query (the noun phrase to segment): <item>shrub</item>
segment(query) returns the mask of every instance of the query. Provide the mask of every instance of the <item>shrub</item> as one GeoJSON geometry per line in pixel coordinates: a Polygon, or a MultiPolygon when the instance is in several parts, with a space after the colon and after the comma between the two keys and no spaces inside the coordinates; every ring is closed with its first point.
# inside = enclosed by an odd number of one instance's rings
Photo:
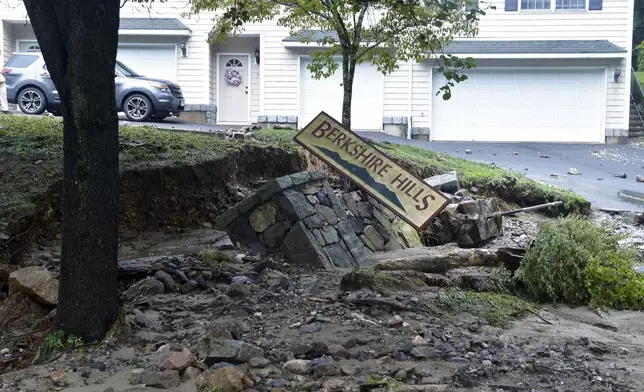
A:
{"type": "Polygon", "coordinates": [[[515,275],[514,279],[517,286],[525,289],[528,295],[538,300],[557,302],[562,301],[577,305],[632,307],[637,304],[637,300],[644,292],[644,279],[636,276],[633,267],[636,261],[636,252],[632,247],[621,246],[619,241],[623,238],[615,234],[607,227],[600,227],[581,217],[573,216],[543,223],[534,242],[527,251],[525,257],[515,275]]]}
{"type": "Polygon", "coordinates": [[[640,71],[644,71],[644,41],[642,42],[636,46],[636,60],[637,70],[640,71]]]}

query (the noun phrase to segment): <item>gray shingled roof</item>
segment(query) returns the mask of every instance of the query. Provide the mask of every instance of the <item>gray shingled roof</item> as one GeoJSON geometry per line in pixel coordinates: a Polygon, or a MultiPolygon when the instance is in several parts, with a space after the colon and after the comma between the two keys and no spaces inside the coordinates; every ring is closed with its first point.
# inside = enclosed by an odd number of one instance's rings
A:
{"type": "MultiPolygon", "coordinates": [[[[459,54],[579,54],[590,53],[594,54],[609,53],[624,53],[628,51],[606,40],[528,40],[500,41],[478,40],[472,40],[454,41],[448,46],[444,48],[444,52],[456,55],[459,54]]],[[[296,35],[284,38],[282,42],[296,42],[300,41],[301,37],[311,37],[311,41],[314,42],[322,38],[331,37],[337,40],[337,34],[334,32],[314,30],[303,30],[296,35]]]]}
{"type": "Polygon", "coordinates": [[[609,53],[623,53],[628,51],[606,40],[544,40],[510,41],[499,41],[469,40],[467,41],[454,41],[448,46],[444,48],[444,52],[455,55],[462,54],[579,54],[590,53],[594,54],[609,53]]]}
{"type": "Polygon", "coordinates": [[[125,30],[191,30],[179,20],[175,18],[122,18],[120,21],[120,29],[125,30]]]}

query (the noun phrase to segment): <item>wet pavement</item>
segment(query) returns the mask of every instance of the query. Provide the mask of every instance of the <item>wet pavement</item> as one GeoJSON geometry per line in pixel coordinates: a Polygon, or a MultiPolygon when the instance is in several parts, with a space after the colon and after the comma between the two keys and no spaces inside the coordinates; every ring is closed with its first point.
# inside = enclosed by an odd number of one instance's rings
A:
{"type": "Polygon", "coordinates": [[[449,155],[483,163],[493,163],[500,167],[521,173],[532,179],[561,188],[568,189],[582,195],[590,201],[596,209],[644,211],[644,184],[636,181],[638,175],[644,176],[644,150],[628,146],[601,144],[596,145],[584,144],[520,143],[445,142],[428,142],[403,139],[377,132],[358,132],[361,136],[374,140],[405,144],[438,152],[443,152],[449,155]],[[567,174],[573,168],[577,170],[578,175],[567,174]],[[466,154],[465,149],[471,150],[471,154],[466,154]],[[615,177],[625,174],[626,178],[615,177]]]}

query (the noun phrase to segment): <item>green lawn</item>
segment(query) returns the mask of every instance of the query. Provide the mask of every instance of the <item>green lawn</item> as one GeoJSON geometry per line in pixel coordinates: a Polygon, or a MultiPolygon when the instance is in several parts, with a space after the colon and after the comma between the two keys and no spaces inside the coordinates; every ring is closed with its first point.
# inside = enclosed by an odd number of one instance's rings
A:
{"type": "Polygon", "coordinates": [[[644,84],[644,71],[638,71],[636,72],[635,72],[637,79],[638,80],[640,84],[644,84]]]}

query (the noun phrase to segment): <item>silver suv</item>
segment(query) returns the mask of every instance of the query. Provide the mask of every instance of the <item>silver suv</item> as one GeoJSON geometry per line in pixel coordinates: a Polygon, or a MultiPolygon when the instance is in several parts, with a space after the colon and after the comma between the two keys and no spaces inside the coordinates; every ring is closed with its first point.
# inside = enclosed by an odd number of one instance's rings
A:
{"type": "MultiPolygon", "coordinates": [[[[162,120],[170,116],[179,116],[185,106],[184,98],[180,87],[175,83],[166,80],[147,78],[138,74],[121,62],[117,61],[115,72],[116,104],[118,110],[124,112],[129,120],[134,121],[162,120]]],[[[48,71],[43,56],[39,51],[16,53],[4,67],[8,100],[12,104],[17,104],[21,111],[28,114],[41,114],[46,110],[56,115],[60,114],[61,105],[58,93],[48,71]]]]}

